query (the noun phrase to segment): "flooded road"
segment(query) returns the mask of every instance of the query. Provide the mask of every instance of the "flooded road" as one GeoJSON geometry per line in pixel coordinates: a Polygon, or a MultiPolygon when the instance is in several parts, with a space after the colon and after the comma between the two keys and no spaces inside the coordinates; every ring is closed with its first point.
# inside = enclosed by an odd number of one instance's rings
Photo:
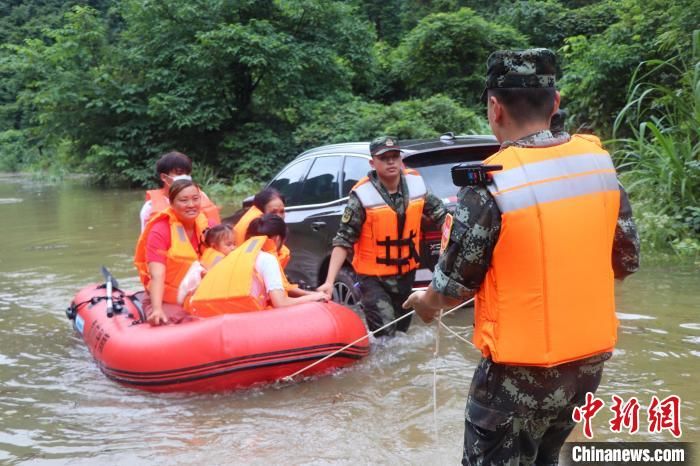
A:
{"type": "MultiPolygon", "coordinates": [[[[439,333],[440,355],[434,358],[436,329],[415,321],[408,334],[374,346],[371,356],[352,367],[334,375],[289,386],[273,386],[232,393],[155,395],[124,388],[104,378],[81,339],[72,330],[64,312],[78,288],[100,280],[100,265],[107,266],[125,289],[136,289],[138,282],[131,262],[143,192],[93,189],[73,181],[53,185],[0,174],[0,210],[3,237],[0,258],[0,464],[103,464],[107,463],[152,464],[457,464],[461,455],[464,405],[472,373],[479,357],[475,350],[443,330],[439,333]],[[435,412],[433,406],[434,369],[437,375],[435,412]]],[[[674,440],[670,432],[648,433],[645,413],[652,396],[662,399],[674,394],[681,398],[682,441],[700,441],[697,375],[700,363],[700,269],[689,267],[644,268],[617,289],[620,336],[614,358],[608,363],[598,395],[607,405],[593,420],[595,440],[674,440]],[[612,394],[627,400],[634,396],[641,403],[640,431],[635,434],[610,432],[612,394]]],[[[460,310],[444,320],[462,335],[470,331],[471,311],[460,310]]],[[[580,426],[569,439],[583,440],[580,426]]]]}

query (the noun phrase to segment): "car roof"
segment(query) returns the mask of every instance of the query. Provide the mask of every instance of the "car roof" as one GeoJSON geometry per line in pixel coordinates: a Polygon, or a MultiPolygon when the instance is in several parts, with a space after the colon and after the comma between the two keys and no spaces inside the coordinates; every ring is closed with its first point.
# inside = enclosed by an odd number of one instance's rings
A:
{"type": "MultiPolygon", "coordinates": [[[[453,147],[474,146],[494,146],[499,144],[493,135],[473,135],[455,136],[451,133],[446,133],[437,138],[404,140],[400,141],[402,156],[405,157],[419,153],[423,153],[442,150],[453,147]]],[[[354,154],[369,157],[369,142],[348,142],[321,146],[303,152],[296,157],[295,160],[310,157],[321,154],[327,155],[338,154],[354,154]]]]}

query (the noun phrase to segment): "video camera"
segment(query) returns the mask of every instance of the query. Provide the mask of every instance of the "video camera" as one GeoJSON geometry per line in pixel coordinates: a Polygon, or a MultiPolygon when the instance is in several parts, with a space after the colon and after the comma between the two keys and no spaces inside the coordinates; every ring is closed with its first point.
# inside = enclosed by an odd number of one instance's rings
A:
{"type": "Polygon", "coordinates": [[[480,162],[467,162],[453,166],[451,172],[453,184],[462,187],[474,185],[486,185],[490,180],[490,176],[487,172],[502,170],[504,166],[500,165],[484,165],[480,162]]]}

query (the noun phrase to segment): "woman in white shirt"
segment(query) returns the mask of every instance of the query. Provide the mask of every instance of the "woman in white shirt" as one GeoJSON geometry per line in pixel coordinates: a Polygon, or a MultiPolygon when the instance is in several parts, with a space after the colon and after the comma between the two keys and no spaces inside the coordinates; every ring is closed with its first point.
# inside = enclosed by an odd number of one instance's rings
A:
{"type": "Polygon", "coordinates": [[[246,240],[255,237],[266,236],[275,246],[261,249],[255,261],[255,273],[253,283],[253,295],[264,292],[268,297],[272,307],[282,307],[309,302],[327,300],[324,292],[311,292],[305,295],[297,297],[288,296],[283,283],[283,271],[278,259],[278,253],[284,243],[287,232],[286,224],[282,218],[275,214],[266,214],[261,217],[254,219],[250,224],[246,233],[246,240]]]}

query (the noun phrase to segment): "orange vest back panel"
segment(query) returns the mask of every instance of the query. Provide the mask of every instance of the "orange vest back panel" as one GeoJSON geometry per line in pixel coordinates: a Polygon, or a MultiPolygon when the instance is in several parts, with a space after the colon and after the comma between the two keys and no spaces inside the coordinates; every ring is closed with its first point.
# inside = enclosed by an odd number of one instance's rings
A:
{"type": "Polygon", "coordinates": [[[212,269],[216,265],[225,257],[222,253],[211,247],[207,247],[201,255],[200,262],[204,268],[208,271],[212,269]]]}
{"type": "Polygon", "coordinates": [[[225,257],[210,271],[204,276],[201,283],[191,298],[186,309],[190,314],[206,317],[228,313],[249,312],[267,308],[268,296],[263,284],[262,289],[256,290],[254,277],[258,277],[257,283],[262,283],[262,278],[257,276],[255,269],[255,262],[260,251],[269,252],[274,255],[276,245],[264,235],[250,238],[225,257]]]}
{"type": "MultiPolygon", "coordinates": [[[[144,288],[148,291],[151,278],[146,260],[146,244],[148,236],[154,224],[164,218],[168,219],[170,226],[171,246],[166,255],[166,270],[163,302],[176,304],[179,286],[193,262],[199,259],[198,252],[194,250],[185,231],[184,227],[179,221],[170,207],[151,218],[141,234],[137,243],[134,260],[140,278],[144,288]]],[[[207,227],[208,222],[204,214],[200,213],[195,222],[195,234],[200,238],[207,227]]]]}
{"type": "Polygon", "coordinates": [[[484,163],[503,165],[503,170],[495,172],[489,188],[502,213],[502,226],[489,269],[476,299],[474,344],[487,356],[500,363],[521,365],[552,366],[611,350],[616,342],[617,330],[614,296],[614,277],[612,267],[612,245],[619,212],[620,192],[613,163],[606,151],[588,139],[573,136],[570,142],[547,148],[507,148],[487,159],[484,163]]]}
{"type": "Polygon", "coordinates": [[[248,228],[251,222],[255,219],[262,216],[264,213],[254,206],[251,206],[240,219],[233,228],[234,238],[234,245],[239,246],[245,242],[245,236],[248,228]]]}
{"type": "MultiPolygon", "coordinates": [[[[262,216],[264,214],[256,207],[252,205],[236,224],[233,229],[234,237],[234,244],[237,246],[245,242],[245,235],[250,224],[254,219],[262,216]]],[[[291,253],[289,249],[286,245],[283,245],[277,253],[278,261],[284,270],[289,262],[291,257],[291,253]]],[[[286,290],[297,288],[298,285],[290,283],[285,275],[283,273],[283,283],[286,290]]]]}
{"type": "Polygon", "coordinates": [[[367,177],[360,179],[353,189],[365,209],[366,218],[363,224],[359,239],[355,244],[352,265],[357,273],[367,275],[384,276],[406,273],[418,267],[420,255],[421,223],[423,208],[427,189],[421,176],[415,170],[403,170],[409,192],[403,194],[409,198],[403,229],[399,232],[399,216],[385,201],[367,177]]]}

